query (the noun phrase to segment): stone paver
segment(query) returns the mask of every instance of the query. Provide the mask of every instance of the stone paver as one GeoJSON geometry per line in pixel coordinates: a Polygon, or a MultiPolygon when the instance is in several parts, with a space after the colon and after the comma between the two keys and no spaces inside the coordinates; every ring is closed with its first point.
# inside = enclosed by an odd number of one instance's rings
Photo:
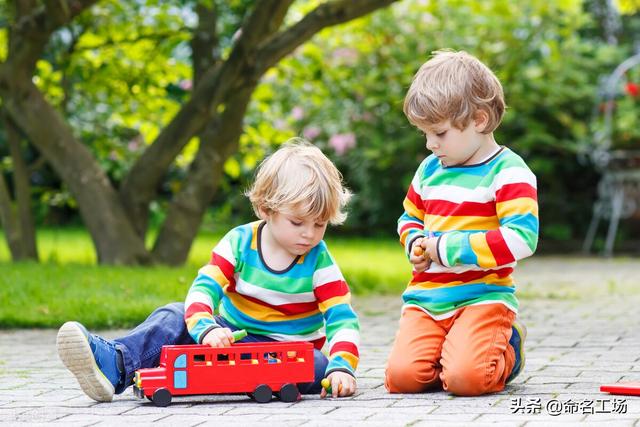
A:
{"type": "MultiPolygon", "coordinates": [[[[192,426],[199,425],[315,425],[384,426],[471,425],[546,426],[560,424],[640,426],[640,397],[606,395],[598,391],[600,383],[622,381],[640,381],[640,288],[636,289],[640,271],[640,260],[562,259],[537,257],[524,263],[516,275],[521,290],[521,315],[528,328],[526,367],[522,375],[502,393],[472,398],[455,397],[441,391],[415,395],[389,395],[383,387],[384,365],[399,316],[400,299],[396,296],[353,298],[362,322],[361,363],[359,369],[359,390],[355,396],[337,400],[307,396],[300,402],[292,404],[275,401],[261,406],[242,396],[221,396],[178,398],[168,408],[157,408],[147,401],[135,399],[129,390],[110,403],[96,403],[85,396],[59,360],[55,348],[55,330],[9,330],[0,332],[0,426],[16,424],[82,426],[97,425],[142,424],[192,426]]],[[[114,338],[124,331],[103,331],[104,336],[114,338]]]]}

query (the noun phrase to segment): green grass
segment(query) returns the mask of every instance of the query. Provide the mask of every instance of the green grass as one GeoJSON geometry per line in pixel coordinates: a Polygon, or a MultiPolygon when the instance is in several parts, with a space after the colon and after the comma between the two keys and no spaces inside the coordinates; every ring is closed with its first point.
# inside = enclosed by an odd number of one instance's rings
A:
{"type": "MultiPolygon", "coordinates": [[[[166,303],[183,300],[199,267],[208,261],[211,250],[221,235],[201,233],[195,241],[185,266],[176,268],[158,266],[152,267],[117,267],[96,265],[95,251],[87,232],[79,229],[38,231],[38,244],[42,263],[25,262],[11,263],[6,244],[0,245],[0,328],[21,327],[57,327],[67,320],[79,320],[91,328],[112,327],[130,327],[140,322],[155,308],[166,303]]],[[[392,239],[344,239],[327,237],[327,243],[355,294],[390,293],[400,295],[410,276],[410,268],[398,243],[392,239]]]]}

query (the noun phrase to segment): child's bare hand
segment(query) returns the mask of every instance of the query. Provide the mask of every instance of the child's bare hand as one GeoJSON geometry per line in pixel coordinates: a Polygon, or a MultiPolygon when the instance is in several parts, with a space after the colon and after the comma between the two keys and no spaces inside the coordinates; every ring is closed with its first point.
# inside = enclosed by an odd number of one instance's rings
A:
{"type": "Polygon", "coordinates": [[[233,337],[232,332],[229,328],[215,328],[206,334],[203,340],[202,339],[202,344],[208,345],[212,347],[223,347],[230,346],[234,341],[233,337]]]}
{"type": "MultiPolygon", "coordinates": [[[[326,378],[329,380],[331,387],[331,396],[335,398],[338,397],[343,397],[350,396],[354,394],[356,390],[356,382],[355,378],[351,375],[344,372],[337,371],[332,373],[326,378]]],[[[323,386],[321,393],[321,398],[325,398],[327,395],[327,391],[323,386]]]]}
{"type": "Polygon", "coordinates": [[[430,259],[433,262],[439,263],[437,248],[437,244],[438,238],[427,238],[422,240],[422,244],[425,249],[425,257],[430,259]]]}
{"type": "Polygon", "coordinates": [[[413,264],[415,271],[422,272],[429,268],[431,263],[431,259],[426,254],[424,244],[427,239],[423,238],[419,238],[414,241],[410,255],[409,262],[413,264]]]}

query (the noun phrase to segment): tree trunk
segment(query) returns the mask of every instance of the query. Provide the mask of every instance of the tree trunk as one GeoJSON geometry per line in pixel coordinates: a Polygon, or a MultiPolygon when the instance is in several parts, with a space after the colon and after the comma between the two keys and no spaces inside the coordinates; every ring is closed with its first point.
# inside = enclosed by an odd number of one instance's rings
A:
{"type": "Polygon", "coordinates": [[[131,224],[126,216],[120,200],[104,172],[87,148],[75,139],[71,131],[57,111],[51,107],[31,81],[25,81],[17,76],[10,77],[11,86],[2,81],[3,76],[0,72],[0,92],[6,109],[13,119],[45,157],[68,186],[78,203],[81,215],[91,235],[96,247],[99,262],[109,264],[134,264],[150,262],[150,255],[145,248],[143,240],[135,233],[131,224]]]}
{"type": "Polygon", "coordinates": [[[23,259],[23,251],[22,240],[20,234],[20,229],[17,216],[11,198],[7,183],[2,172],[0,172],[0,218],[3,227],[6,240],[13,260],[16,261],[23,259]]]}
{"type": "Polygon", "coordinates": [[[228,105],[227,109],[219,119],[212,123],[200,140],[200,148],[187,177],[185,185],[170,205],[167,217],[162,227],[153,249],[154,259],[161,263],[173,265],[179,265],[185,262],[190,248],[202,222],[202,218],[208,206],[215,195],[223,173],[223,165],[230,156],[237,151],[239,139],[242,132],[243,119],[252,94],[255,88],[255,84],[246,86],[241,92],[237,92],[228,105]]]}
{"type": "MultiPolygon", "coordinates": [[[[205,70],[196,69],[196,77],[200,76],[191,97],[150,146],[135,163],[123,181],[120,192],[125,207],[138,233],[145,229],[148,221],[149,204],[157,196],[157,189],[168,168],[191,138],[204,131],[216,113],[217,109],[229,95],[242,90],[241,86],[248,71],[254,69],[255,50],[260,43],[278,30],[293,0],[262,0],[255,5],[240,29],[240,35],[227,59],[205,70]]],[[[208,14],[202,9],[198,9],[199,17],[209,21],[215,19],[215,10],[208,14]]]]}
{"type": "Polygon", "coordinates": [[[27,259],[38,260],[38,256],[35,229],[33,214],[31,210],[31,188],[29,180],[29,173],[23,157],[20,145],[20,136],[17,129],[7,116],[3,113],[3,121],[5,126],[10,155],[13,160],[13,170],[14,190],[17,207],[17,219],[21,244],[21,253],[16,258],[12,252],[13,260],[20,259],[27,259]]]}
{"type": "MultiPolygon", "coordinates": [[[[12,120],[38,149],[68,186],[76,199],[85,224],[92,236],[101,263],[132,264],[150,262],[151,256],[144,245],[150,203],[157,197],[157,191],[168,168],[190,139],[209,127],[212,136],[204,137],[183,189],[171,203],[167,219],[155,244],[153,253],[162,261],[174,264],[186,258],[189,247],[198,229],[204,212],[218,185],[225,160],[236,151],[246,106],[258,80],[266,70],[322,29],[360,17],[396,0],[339,0],[322,3],[297,23],[285,29],[279,28],[293,0],[262,0],[256,3],[245,20],[229,55],[224,62],[218,62],[198,74],[199,80],[191,97],[132,167],[117,193],[97,161],[83,144],[74,138],[71,130],[60,115],[45,99],[31,81],[36,63],[42,56],[52,34],[94,4],[98,0],[28,0],[17,3],[18,18],[9,28],[9,52],[4,63],[0,63],[0,97],[12,120]]],[[[215,10],[209,9],[208,21],[216,21],[215,10]]]]}

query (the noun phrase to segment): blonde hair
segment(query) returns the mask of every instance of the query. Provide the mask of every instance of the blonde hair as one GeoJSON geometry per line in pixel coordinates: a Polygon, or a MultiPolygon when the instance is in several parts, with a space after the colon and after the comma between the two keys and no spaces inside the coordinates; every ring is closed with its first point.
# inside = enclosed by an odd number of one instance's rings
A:
{"type": "Polygon", "coordinates": [[[490,69],[475,57],[463,51],[439,50],[432,53],[432,58],[422,65],[413,80],[404,101],[404,112],[410,122],[415,126],[424,129],[445,121],[450,120],[452,125],[461,130],[467,126],[480,109],[488,115],[488,122],[482,133],[488,134],[494,131],[500,123],[506,107],[502,87],[498,79],[490,69]]]}
{"type": "Polygon", "coordinates": [[[320,149],[301,138],[292,138],[259,164],[254,183],[245,194],[250,200],[257,216],[261,217],[260,211],[264,210],[269,215],[276,212],[297,213],[336,225],[343,223],[348,214],[343,211],[351,196],[350,191],[343,186],[341,174],[332,162],[322,153],[320,149]]]}

